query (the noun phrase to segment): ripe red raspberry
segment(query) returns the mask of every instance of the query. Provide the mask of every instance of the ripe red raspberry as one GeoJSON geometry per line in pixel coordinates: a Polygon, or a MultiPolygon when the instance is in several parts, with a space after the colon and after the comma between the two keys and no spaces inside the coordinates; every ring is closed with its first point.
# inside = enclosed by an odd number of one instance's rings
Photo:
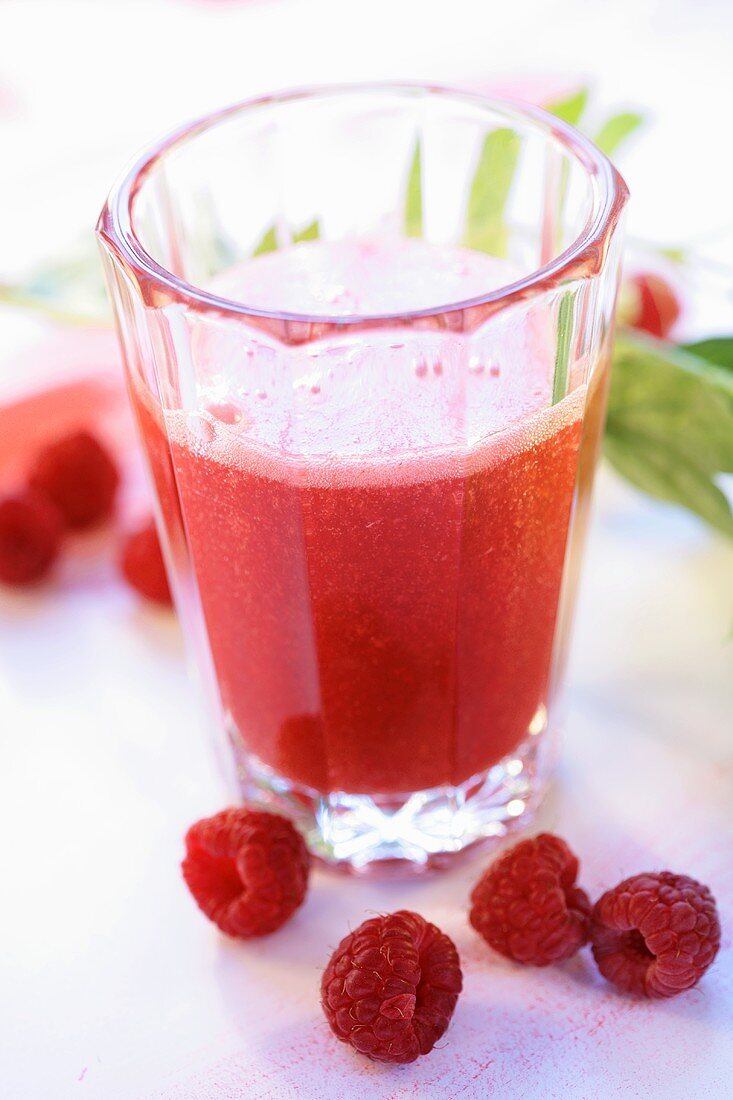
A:
{"type": "Polygon", "coordinates": [[[666,279],[656,274],[647,272],[635,275],[626,281],[622,296],[622,321],[634,328],[645,331],[659,339],[666,339],[681,314],[681,307],[677,295],[666,279]]]}
{"type": "Polygon", "coordinates": [[[562,839],[547,832],[519,843],[501,855],[480,878],[471,895],[470,922],[494,950],[519,963],[543,966],[569,958],[587,942],[590,905],[587,893],[575,885],[579,866],[577,858],[562,839]]]}
{"type": "Polygon", "coordinates": [[[187,853],[182,863],[183,875],[189,889],[201,910],[227,935],[242,938],[261,936],[275,931],[287,921],[302,903],[306,895],[310,865],[310,857],[303,838],[288,819],[276,814],[244,808],[226,810],[196,823],[189,829],[185,839],[187,853]]]}
{"type": "Polygon", "coordinates": [[[105,447],[89,432],[83,430],[68,435],[45,447],[38,454],[29,474],[29,483],[33,488],[47,496],[58,509],[69,527],[75,529],[90,528],[111,515],[119,482],[119,475],[116,465],[105,447]]]}
{"type": "Polygon", "coordinates": [[[462,985],[462,975],[457,951],[450,938],[415,912],[400,911],[367,920],[341,941],[324,972],[321,984],[322,1007],[331,1028],[338,1039],[374,1060],[387,1063],[407,1063],[430,1052],[449,1025],[462,985]]]}
{"type": "Polygon", "coordinates": [[[720,944],[721,932],[715,901],[709,889],[688,876],[662,872],[636,874],[603,894],[594,907],[591,924],[592,951],[599,969],[605,978],[622,990],[647,997],[671,997],[695,985],[713,962],[720,944]]]}
{"type": "Polygon", "coordinates": [[[171,594],[166,570],[155,525],[151,519],[142,527],[128,536],[123,547],[120,566],[122,572],[129,584],[147,599],[168,606],[172,604],[171,594]]]}
{"type": "Polygon", "coordinates": [[[5,497],[0,502],[0,582],[11,585],[28,585],[40,580],[48,573],[58,554],[62,533],[62,520],[54,506],[39,494],[28,490],[5,497]]]}

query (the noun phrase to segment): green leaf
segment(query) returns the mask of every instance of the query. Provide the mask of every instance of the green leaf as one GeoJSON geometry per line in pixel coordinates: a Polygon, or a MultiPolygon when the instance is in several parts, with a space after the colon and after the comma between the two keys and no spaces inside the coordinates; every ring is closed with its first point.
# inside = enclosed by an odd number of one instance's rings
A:
{"type": "Polygon", "coordinates": [[[464,243],[467,247],[499,256],[506,254],[508,232],[505,221],[505,211],[520,154],[520,138],[514,131],[507,128],[500,128],[486,135],[472,183],[468,201],[467,220],[464,243]]]}
{"type": "Polygon", "coordinates": [[[252,255],[257,256],[277,250],[278,244],[276,226],[272,225],[264,233],[253,251],[252,255]]]}
{"type": "Polygon", "coordinates": [[[683,264],[687,259],[687,253],[684,248],[671,246],[658,249],[659,255],[676,264],[683,264]]]}
{"type": "Polygon", "coordinates": [[[682,345],[683,350],[695,355],[716,366],[733,371],[733,337],[716,337],[682,345]]]}
{"type": "Polygon", "coordinates": [[[555,116],[568,123],[577,126],[584,112],[588,102],[589,92],[587,88],[581,88],[580,90],[561,100],[548,104],[546,109],[555,116]]]}
{"type": "Polygon", "coordinates": [[[300,230],[293,234],[293,243],[305,241],[315,240],[319,238],[320,234],[320,223],[318,218],[300,230]]]}
{"type": "Polygon", "coordinates": [[[733,472],[733,373],[693,352],[625,332],[616,340],[605,443],[606,456],[625,478],[650,495],[684,506],[721,531],[733,537],[733,513],[729,502],[716,483],[719,474],[733,472]]]}
{"type": "Polygon", "coordinates": [[[607,118],[594,138],[595,143],[607,156],[611,156],[625,140],[643,124],[644,119],[641,114],[634,112],[623,112],[607,118]]]}
{"type": "MultiPolygon", "coordinates": [[[[557,117],[572,125],[578,126],[588,103],[589,93],[587,88],[582,88],[564,99],[549,105],[548,109],[557,117]]],[[[569,179],[569,163],[564,158],[561,164],[557,203],[557,231],[559,235],[556,243],[560,247],[561,225],[563,218],[569,179]]]]}
{"type": "Polygon", "coordinates": [[[620,425],[625,433],[637,433],[666,442],[673,441],[681,455],[687,455],[714,472],[733,472],[733,374],[685,350],[640,336],[624,334],[617,339],[609,404],[609,427],[620,425]]]}
{"type": "Polygon", "coordinates": [[[423,227],[422,174],[422,149],[419,137],[416,142],[408,179],[405,200],[404,220],[405,234],[409,237],[422,237],[423,227]]]}
{"type": "Polygon", "coordinates": [[[557,342],[554,367],[552,403],[554,406],[565,397],[568,388],[570,353],[573,330],[574,296],[573,291],[567,291],[561,298],[558,311],[557,334],[557,342]]]}
{"type": "Polygon", "coordinates": [[[733,513],[726,497],[712,480],[707,470],[690,460],[681,461],[674,445],[666,446],[658,441],[636,436],[626,438],[622,435],[610,435],[605,438],[604,447],[606,457],[623,477],[642,491],[661,500],[680,505],[692,511],[710,525],[733,538],[733,513]]]}
{"type": "MultiPolygon", "coordinates": [[[[264,233],[253,251],[252,255],[257,256],[275,251],[279,248],[279,243],[276,225],[272,224],[264,233]]],[[[301,229],[292,232],[292,243],[319,239],[320,234],[320,219],[316,219],[301,229]]]]}
{"type": "Polygon", "coordinates": [[[90,233],[79,241],[69,252],[36,268],[17,281],[0,284],[0,302],[41,313],[48,317],[71,323],[88,324],[109,323],[109,305],[104,285],[100,256],[94,235],[90,233]]]}

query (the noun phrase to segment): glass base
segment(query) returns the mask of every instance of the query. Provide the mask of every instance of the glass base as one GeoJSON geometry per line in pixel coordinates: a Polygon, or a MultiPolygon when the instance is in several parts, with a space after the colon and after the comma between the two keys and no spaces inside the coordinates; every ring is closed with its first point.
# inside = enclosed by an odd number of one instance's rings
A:
{"type": "Polygon", "coordinates": [[[512,829],[526,827],[544,795],[551,768],[552,736],[546,729],[546,714],[543,707],[530,726],[532,731],[512,754],[458,786],[445,785],[412,793],[368,796],[334,792],[326,795],[283,778],[244,749],[236,734],[232,737],[242,795],[245,801],[284,813],[301,829],[314,856],[331,868],[355,874],[417,873],[444,868],[482,845],[503,838],[512,829]]]}

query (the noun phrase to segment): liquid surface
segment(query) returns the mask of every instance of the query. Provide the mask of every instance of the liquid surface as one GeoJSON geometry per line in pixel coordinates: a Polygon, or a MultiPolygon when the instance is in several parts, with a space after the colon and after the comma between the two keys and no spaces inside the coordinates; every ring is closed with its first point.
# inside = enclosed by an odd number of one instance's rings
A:
{"type": "Polygon", "coordinates": [[[217,293],[256,309],[326,316],[377,316],[423,310],[438,310],[451,304],[485,295],[516,279],[520,273],[505,262],[475,251],[431,244],[418,238],[395,241],[347,240],[333,242],[304,242],[288,250],[267,253],[223,273],[211,285],[217,293]]]}
{"type": "MultiPolygon", "coordinates": [[[[196,391],[189,400],[198,416],[234,427],[234,434],[283,456],[306,456],[315,473],[320,458],[332,471],[335,457],[341,463],[340,476],[345,474],[349,459],[369,457],[372,466],[425,451],[469,449],[491,434],[549,405],[552,384],[553,336],[546,311],[527,309],[497,317],[488,334],[467,335],[427,321],[404,328],[393,323],[352,334],[347,325],[339,338],[286,348],[260,334],[244,341],[241,327],[215,322],[199,326],[195,333],[196,391]]],[[[461,299],[507,282],[512,271],[492,257],[464,250],[449,250],[412,239],[401,246],[359,242],[309,243],[257,258],[217,278],[216,292],[264,307],[278,305],[303,312],[313,310],[327,298],[338,296],[346,314],[358,310],[366,313],[461,299]]],[[[204,436],[210,425],[199,425],[204,436]]]]}

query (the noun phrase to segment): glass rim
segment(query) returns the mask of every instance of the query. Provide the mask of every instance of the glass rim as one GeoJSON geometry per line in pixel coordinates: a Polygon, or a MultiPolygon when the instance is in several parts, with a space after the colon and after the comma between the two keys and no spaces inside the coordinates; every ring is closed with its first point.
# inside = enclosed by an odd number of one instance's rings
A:
{"type": "Polygon", "coordinates": [[[96,227],[97,234],[134,275],[145,297],[160,305],[161,294],[171,302],[184,303],[198,311],[238,315],[268,321],[342,327],[367,324],[403,323],[478,308],[499,309],[601,270],[606,252],[605,243],[615,228],[629,195],[624,179],[606,155],[574,127],[540,107],[508,98],[488,96],[449,85],[415,82],[376,81],[315,85],[249,98],[208,113],[172,131],[139,154],[114,185],[102,209],[96,227]],[[436,96],[472,104],[510,120],[532,124],[574,156],[592,183],[592,208],[580,233],[563,251],[522,278],[470,298],[418,309],[380,313],[332,315],[259,308],[200,288],[167,269],[148,252],[135,232],[132,215],[135,198],[145,181],[169,152],[236,115],[265,106],[332,96],[392,92],[396,94],[436,96]]]}

